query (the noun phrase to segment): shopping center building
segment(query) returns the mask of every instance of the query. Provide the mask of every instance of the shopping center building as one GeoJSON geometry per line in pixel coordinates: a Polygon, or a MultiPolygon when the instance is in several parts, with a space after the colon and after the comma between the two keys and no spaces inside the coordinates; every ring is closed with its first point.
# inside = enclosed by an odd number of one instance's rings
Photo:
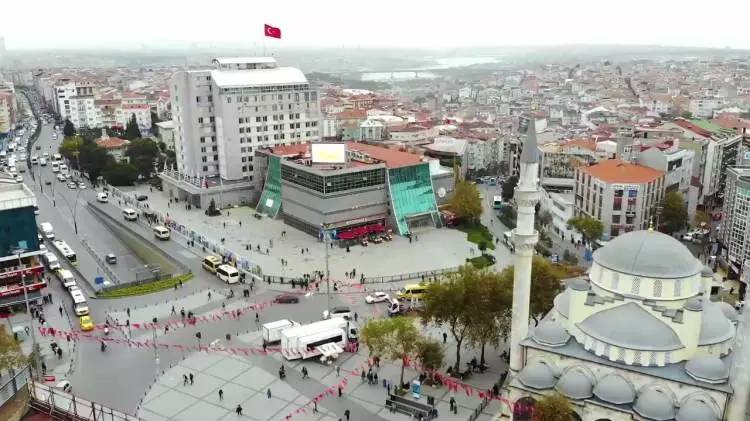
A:
{"type": "Polygon", "coordinates": [[[320,235],[322,227],[333,230],[337,239],[353,238],[388,229],[396,234],[407,235],[422,227],[442,227],[439,206],[447,202],[454,189],[453,171],[440,166],[438,160],[428,160],[419,155],[364,143],[347,142],[288,145],[282,145],[256,150],[254,161],[255,192],[259,195],[257,211],[273,218],[280,217],[288,224],[312,235],[320,235]]]}

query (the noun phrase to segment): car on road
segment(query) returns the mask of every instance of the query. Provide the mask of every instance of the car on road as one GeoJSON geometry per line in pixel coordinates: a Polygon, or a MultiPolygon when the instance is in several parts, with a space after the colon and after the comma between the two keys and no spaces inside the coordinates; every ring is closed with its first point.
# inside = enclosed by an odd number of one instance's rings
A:
{"type": "Polygon", "coordinates": [[[89,315],[87,315],[79,317],[80,327],[82,331],[90,331],[94,329],[94,324],[92,319],[89,315]]]}
{"type": "Polygon", "coordinates": [[[42,158],[39,159],[39,165],[44,166],[48,165],[47,164],[47,158],[42,157],[42,158]]]}
{"type": "Polygon", "coordinates": [[[339,306],[337,307],[332,307],[330,311],[326,310],[323,312],[322,317],[324,319],[329,319],[333,317],[340,317],[349,320],[352,318],[352,313],[350,308],[346,306],[339,306]]]}
{"type": "Polygon", "coordinates": [[[67,188],[73,189],[77,189],[77,185],[76,183],[71,181],[72,182],[69,182],[67,186],[69,187],[67,188]]]}
{"type": "Polygon", "coordinates": [[[101,203],[107,203],[108,201],[108,197],[109,197],[108,193],[104,192],[102,192],[97,194],[97,201],[101,203]]]}
{"type": "Polygon", "coordinates": [[[36,145],[35,149],[37,150],[41,150],[41,145],[36,145]]]}
{"type": "Polygon", "coordinates": [[[85,183],[83,182],[79,182],[78,184],[78,188],[81,189],[86,189],[87,187],[85,183]]]}
{"type": "Polygon", "coordinates": [[[21,175],[17,175],[15,178],[15,181],[18,183],[22,183],[23,181],[23,177],[21,175]]]}
{"type": "Polygon", "coordinates": [[[365,302],[368,304],[384,302],[388,300],[390,298],[388,294],[383,292],[374,292],[374,293],[365,297],[365,302]]]}
{"type": "Polygon", "coordinates": [[[44,184],[47,185],[51,185],[52,183],[53,182],[49,179],[45,179],[44,184]]]}
{"type": "Polygon", "coordinates": [[[289,294],[283,294],[276,296],[273,301],[275,303],[299,303],[299,298],[297,295],[289,294]]]}
{"type": "Polygon", "coordinates": [[[56,174],[58,175],[56,177],[58,181],[65,182],[66,180],[66,176],[62,174],[56,174]]]}
{"type": "Polygon", "coordinates": [[[112,253],[110,253],[105,256],[105,261],[109,264],[116,264],[117,262],[117,256],[112,253]]]}
{"type": "Polygon", "coordinates": [[[146,195],[140,194],[142,195],[137,195],[136,198],[137,201],[144,201],[148,200],[148,196],[146,195]]]}

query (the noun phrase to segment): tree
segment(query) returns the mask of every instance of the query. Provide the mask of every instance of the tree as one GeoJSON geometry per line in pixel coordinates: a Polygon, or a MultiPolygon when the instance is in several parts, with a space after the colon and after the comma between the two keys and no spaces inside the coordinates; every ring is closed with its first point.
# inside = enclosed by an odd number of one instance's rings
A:
{"type": "Polygon", "coordinates": [[[598,239],[602,236],[604,228],[602,222],[594,218],[586,216],[581,216],[572,218],[568,221],[567,226],[568,228],[572,228],[579,232],[588,242],[598,239]]]}
{"type": "Polygon", "coordinates": [[[6,328],[3,324],[0,328],[0,372],[18,368],[26,364],[28,361],[27,357],[23,355],[20,345],[11,334],[7,332],[6,328]]]}
{"type": "Polygon", "coordinates": [[[455,273],[449,274],[444,282],[430,284],[426,295],[423,301],[423,323],[431,322],[438,325],[446,325],[451,334],[456,342],[456,354],[455,371],[460,372],[461,351],[464,340],[467,336],[470,327],[477,317],[474,306],[479,296],[485,293],[479,289],[479,279],[482,271],[471,265],[464,265],[455,273]]]}
{"type": "Polygon", "coordinates": [[[687,210],[682,195],[678,192],[668,192],[665,196],[661,204],[662,209],[660,219],[660,224],[663,231],[670,234],[683,229],[688,223],[688,219],[687,210]]]}
{"type": "Polygon", "coordinates": [[[395,361],[401,360],[401,366],[400,385],[404,384],[404,371],[408,361],[416,358],[420,343],[425,340],[411,317],[395,317],[386,319],[375,319],[368,322],[361,330],[361,339],[368,347],[371,355],[375,355],[388,360],[395,361]]]}
{"type": "Polygon", "coordinates": [[[138,174],[137,170],[133,164],[129,163],[112,162],[104,168],[102,174],[108,183],[115,186],[132,185],[137,178],[138,174]]]}
{"type": "Polygon", "coordinates": [[[564,263],[571,265],[577,265],[578,263],[578,257],[573,254],[567,249],[566,248],[564,252],[562,258],[564,263]]]}
{"type": "Polygon", "coordinates": [[[693,116],[692,112],[688,111],[684,111],[681,113],[681,117],[685,119],[691,119],[693,116]]]}
{"type": "Polygon", "coordinates": [[[60,154],[71,162],[75,161],[77,164],[77,159],[76,159],[80,152],[81,145],[83,144],[83,138],[79,136],[73,136],[71,137],[66,137],[58,148],[58,151],[60,154]]]}
{"type": "Polygon", "coordinates": [[[427,338],[425,338],[417,344],[416,359],[424,370],[431,373],[435,370],[438,370],[442,366],[444,358],[444,353],[442,348],[442,344],[438,341],[427,338]]]}
{"type": "Polygon", "coordinates": [[[478,243],[478,248],[481,254],[484,255],[488,247],[487,242],[483,240],[478,243]]]}
{"type": "Polygon", "coordinates": [[[501,186],[501,195],[504,200],[509,200],[513,197],[515,189],[518,183],[518,176],[511,176],[504,181],[501,186]]]}
{"type": "Polygon", "coordinates": [[[126,153],[130,161],[136,168],[139,175],[148,179],[154,170],[154,162],[159,158],[159,149],[157,144],[153,141],[149,139],[134,139],[128,146],[126,153]]]}
{"type": "Polygon", "coordinates": [[[471,221],[476,221],[481,216],[483,208],[480,195],[477,186],[464,180],[459,180],[456,184],[455,191],[450,203],[451,210],[456,213],[457,217],[463,219],[471,221]]]}
{"type": "Polygon", "coordinates": [[[534,410],[534,421],[569,421],[572,419],[573,409],[567,398],[556,392],[546,395],[537,401],[534,410]]]}
{"type": "MultiPolygon", "coordinates": [[[[534,256],[532,261],[531,282],[531,289],[533,293],[530,298],[530,315],[537,325],[539,319],[553,307],[554,298],[563,291],[564,287],[552,263],[540,256],[534,256]]],[[[513,266],[508,266],[499,274],[505,285],[512,285],[513,282],[514,270],[513,266]]]]}
{"type": "Polygon", "coordinates": [[[475,316],[467,332],[467,338],[470,344],[480,348],[480,364],[485,365],[485,349],[487,345],[497,346],[501,338],[507,338],[510,330],[512,295],[512,284],[502,279],[498,272],[485,270],[480,272],[477,286],[482,293],[476,295],[473,305],[475,316]]]}
{"type": "Polygon", "coordinates": [[[711,219],[708,213],[704,211],[696,211],[695,216],[694,214],[693,222],[694,226],[699,227],[710,224],[711,220],[711,219]]]}
{"type": "Polygon", "coordinates": [[[98,145],[92,140],[85,139],[82,143],[79,149],[79,159],[81,169],[87,173],[91,181],[95,182],[106,167],[114,163],[114,159],[110,156],[106,150],[98,145]]]}
{"type": "Polygon", "coordinates": [[[64,123],[63,129],[63,133],[65,137],[70,137],[75,135],[76,131],[75,127],[72,122],[68,119],[66,119],[64,123]]]}
{"type": "Polygon", "coordinates": [[[542,226],[549,226],[552,222],[552,216],[550,212],[546,210],[541,210],[537,212],[537,215],[535,220],[542,226]]]}
{"type": "Polygon", "coordinates": [[[132,141],[141,137],[141,133],[139,128],[135,114],[133,113],[131,117],[127,123],[124,135],[125,139],[132,141]]]}

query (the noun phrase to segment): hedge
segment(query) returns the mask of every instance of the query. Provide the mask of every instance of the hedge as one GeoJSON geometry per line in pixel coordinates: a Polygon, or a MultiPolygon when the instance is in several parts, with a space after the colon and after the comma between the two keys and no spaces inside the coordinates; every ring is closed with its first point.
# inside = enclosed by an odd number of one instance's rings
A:
{"type": "Polygon", "coordinates": [[[104,292],[97,294],[97,298],[118,298],[148,294],[172,288],[180,282],[185,283],[193,278],[193,272],[170,278],[155,281],[138,285],[126,286],[113,290],[104,292]]]}

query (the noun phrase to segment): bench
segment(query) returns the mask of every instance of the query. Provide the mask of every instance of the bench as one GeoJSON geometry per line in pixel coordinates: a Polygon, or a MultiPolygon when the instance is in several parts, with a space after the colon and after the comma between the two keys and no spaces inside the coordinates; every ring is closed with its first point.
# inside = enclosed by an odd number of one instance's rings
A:
{"type": "Polygon", "coordinates": [[[418,402],[399,396],[392,394],[386,400],[385,406],[393,412],[397,412],[412,416],[416,419],[421,419],[425,421],[429,421],[437,416],[437,411],[431,406],[418,402]]]}

